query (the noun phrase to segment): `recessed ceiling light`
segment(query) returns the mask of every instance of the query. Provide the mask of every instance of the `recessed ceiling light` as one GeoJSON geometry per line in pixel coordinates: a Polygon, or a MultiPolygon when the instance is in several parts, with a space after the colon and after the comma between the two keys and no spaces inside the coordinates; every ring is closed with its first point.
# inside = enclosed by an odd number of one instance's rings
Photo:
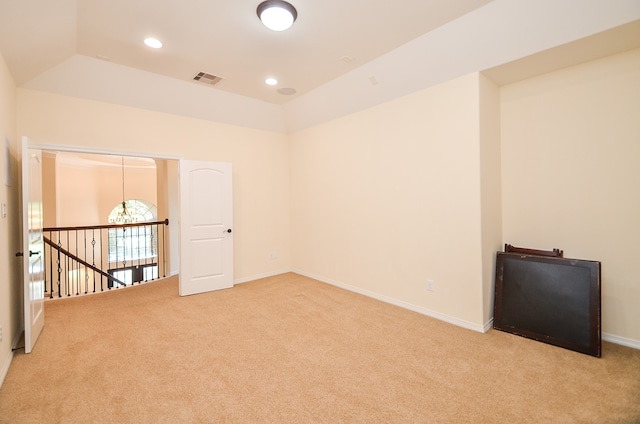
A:
{"type": "Polygon", "coordinates": [[[297,17],[297,12],[294,6],[287,2],[282,0],[266,0],[259,4],[257,8],[257,15],[266,27],[274,31],[284,31],[292,26],[297,17]]]}
{"type": "Polygon", "coordinates": [[[274,78],[267,78],[265,81],[266,84],[273,86],[278,84],[278,81],[274,78]]]}
{"type": "Polygon", "coordinates": [[[144,40],[144,44],[151,48],[158,49],[162,47],[162,42],[154,38],[147,38],[144,40]]]}

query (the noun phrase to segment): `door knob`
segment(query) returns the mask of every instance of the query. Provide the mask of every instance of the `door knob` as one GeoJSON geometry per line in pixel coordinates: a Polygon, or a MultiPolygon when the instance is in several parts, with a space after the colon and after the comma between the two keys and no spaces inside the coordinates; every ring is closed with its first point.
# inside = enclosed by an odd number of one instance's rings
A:
{"type": "Polygon", "coordinates": [[[231,230],[230,228],[226,230],[227,233],[231,233],[232,232],[232,228],[231,230]]]}

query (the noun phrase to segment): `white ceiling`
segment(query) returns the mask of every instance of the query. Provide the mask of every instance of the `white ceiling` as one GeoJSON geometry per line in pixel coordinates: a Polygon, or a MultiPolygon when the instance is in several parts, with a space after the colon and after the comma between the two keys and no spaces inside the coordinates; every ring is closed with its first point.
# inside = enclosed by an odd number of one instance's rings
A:
{"type": "Polygon", "coordinates": [[[298,19],[290,30],[275,33],[263,27],[256,14],[257,0],[0,0],[0,51],[18,87],[54,93],[272,131],[289,132],[300,130],[472,72],[483,71],[501,85],[640,46],[640,0],[355,0],[289,0],[298,9],[298,19]],[[224,78],[214,87],[192,81],[201,70],[224,78]],[[152,50],[142,43],[146,36],[155,36],[165,44],[161,50],[152,50]],[[281,81],[277,87],[267,86],[263,80],[271,75],[281,81]],[[277,88],[297,89],[296,95],[278,95],[277,88]]]}
{"type": "Polygon", "coordinates": [[[405,43],[487,3],[491,0],[337,0],[289,0],[298,10],[298,19],[290,30],[279,32],[269,31],[258,19],[256,9],[261,0],[0,0],[0,48],[17,84],[22,84],[75,54],[79,54],[187,81],[201,71],[223,77],[215,88],[273,103],[282,104],[392,50],[405,43]],[[163,49],[154,50],[144,45],[143,39],[151,35],[164,43],[163,49]],[[277,87],[267,86],[264,82],[270,75],[280,81],[277,87]],[[283,95],[276,92],[280,88],[294,88],[297,95],[283,95]]]}

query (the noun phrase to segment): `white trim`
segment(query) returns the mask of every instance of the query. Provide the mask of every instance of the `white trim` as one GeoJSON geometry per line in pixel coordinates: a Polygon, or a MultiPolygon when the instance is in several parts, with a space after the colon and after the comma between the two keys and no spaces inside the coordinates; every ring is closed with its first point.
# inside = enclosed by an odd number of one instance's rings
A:
{"type": "Polygon", "coordinates": [[[14,336],[14,339],[11,344],[11,348],[8,356],[5,362],[0,369],[0,388],[3,384],[13,359],[14,355],[14,349],[16,349],[24,331],[24,326],[23,324],[14,336]]]}
{"type": "MultiPolygon", "coordinates": [[[[292,272],[356,293],[419,313],[451,324],[478,332],[485,333],[492,329],[494,319],[493,317],[486,323],[482,326],[434,311],[396,299],[373,292],[332,280],[293,268],[292,272]]],[[[607,333],[602,333],[602,340],[616,344],[640,350],[640,341],[607,333]]]]}
{"type": "MultiPolygon", "coordinates": [[[[350,291],[391,304],[446,322],[451,324],[478,332],[485,333],[492,329],[494,320],[493,317],[482,326],[457,318],[453,317],[396,299],[329,279],[293,268],[292,272],[350,291]]],[[[640,350],[640,341],[607,333],[602,333],[602,340],[616,344],[640,350]]]]}
{"type": "Polygon", "coordinates": [[[484,333],[486,325],[480,325],[444,314],[419,306],[403,301],[383,295],[329,279],[308,273],[295,269],[292,272],[315,279],[322,282],[353,292],[415,312],[464,328],[478,332],[484,333]]]}
{"type": "Polygon", "coordinates": [[[83,153],[107,155],[126,156],[158,159],[171,160],[179,160],[184,158],[181,156],[155,153],[118,150],[101,149],[91,148],[84,146],[77,146],[61,145],[34,143],[30,140],[29,147],[36,149],[50,151],[60,151],[78,153],[83,153]]]}
{"type": "Polygon", "coordinates": [[[602,340],[605,341],[624,346],[640,350],[640,341],[611,334],[607,333],[602,333],[602,340]]]}
{"type": "Polygon", "coordinates": [[[0,369],[0,387],[2,387],[2,385],[5,379],[9,369],[12,362],[13,357],[14,353],[12,348],[5,362],[0,369]]]}

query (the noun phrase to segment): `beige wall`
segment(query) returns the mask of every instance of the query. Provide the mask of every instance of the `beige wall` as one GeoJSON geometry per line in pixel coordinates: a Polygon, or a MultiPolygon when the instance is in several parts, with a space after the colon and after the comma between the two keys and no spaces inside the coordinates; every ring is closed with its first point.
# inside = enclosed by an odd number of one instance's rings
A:
{"type": "MultiPolygon", "coordinates": [[[[118,166],[90,166],[75,165],[58,161],[57,170],[57,183],[58,215],[57,226],[104,225],[108,223],[108,214],[123,200],[122,185],[122,169],[118,166]]],[[[125,199],[137,199],[144,200],[157,205],[156,172],[155,168],[137,168],[127,167],[125,171],[125,199]]],[[[45,216],[50,212],[45,202],[45,216]]]]}
{"type": "Polygon", "coordinates": [[[496,252],[502,250],[502,208],[500,130],[500,94],[499,87],[483,75],[479,75],[480,108],[479,113],[480,152],[481,228],[482,269],[483,291],[483,318],[485,323],[490,323],[493,317],[495,274],[495,264],[496,252]]]}
{"type": "MultiPolygon", "coordinates": [[[[482,251],[479,111],[480,103],[479,74],[471,74],[375,107],[293,134],[291,138],[292,234],[293,265],[298,271],[378,297],[385,298],[480,331],[488,320],[483,303],[483,265],[482,251]],[[435,280],[435,292],[426,291],[427,279],[435,280]]],[[[492,222],[499,237],[499,222],[492,218],[492,222]]],[[[499,190],[499,184],[487,185],[487,190],[499,190]]],[[[492,150],[495,163],[500,157],[492,150]]],[[[495,211],[499,203],[490,208],[495,211]]]]}
{"type": "Polygon", "coordinates": [[[275,274],[290,269],[289,184],[289,156],[287,135],[227,125],[162,113],[22,89],[18,89],[18,132],[29,136],[36,143],[90,148],[99,150],[142,153],[149,157],[182,157],[187,159],[233,162],[234,208],[234,276],[236,281],[245,281],[261,276],[275,274]],[[277,252],[277,258],[270,259],[271,252],[277,252]]]}
{"type": "Polygon", "coordinates": [[[20,329],[22,310],[20,304],[22,286],[20,282],[22,269],[20,259],[15,257],[15,253],[20,250],[18,176],[18,164],[17,160],[19,147],[16,136],[16,92],[15,85],[6,66],[4,59],[0,53],[0,204],[7,204],[7,217],[0,217],[0,326],[2,326],[2,341],[0,345],[0,383],[4,380],[12,356],[11,351],[12,344],[20,329]],[[7,166],[11,176],[11,186],[6,185],[7,166]],[[8,152],[6,146],[6,139],[11,144],[8,152]]]}
{"type": "Polygon", "coordinates": [[[58,226],[57,217],[58,202],[57,201],[57,189],[56,156],[55,152],[42,152],[42,190],[43,212],[43,225],[45,228],[58,226]]]}
{"type": "Polygon", "coordinates": [[[504,240],[512,244],[547,249],[556,247],[564,250],[566,257],[602,261],[602,318],[603,332],[640,343],[640,280],[638,272],[638,242],[640,238],[640,49],[628,52],[503,87],[501,91],[503,216],[504,240]]]}

